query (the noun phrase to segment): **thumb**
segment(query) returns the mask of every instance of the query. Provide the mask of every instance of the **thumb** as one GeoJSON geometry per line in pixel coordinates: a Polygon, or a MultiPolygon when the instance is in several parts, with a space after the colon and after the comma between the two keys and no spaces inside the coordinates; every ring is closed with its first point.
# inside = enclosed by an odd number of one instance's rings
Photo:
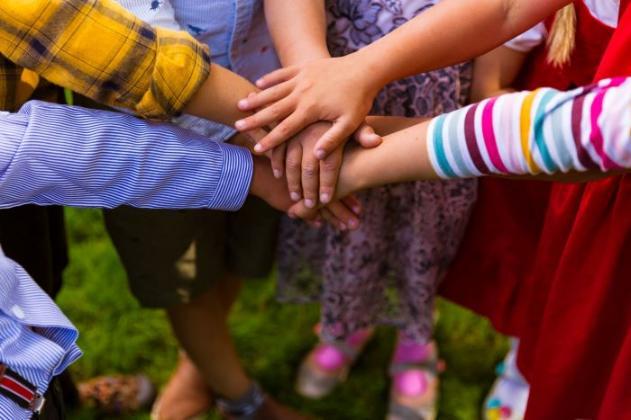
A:
{"type": "Polygon", "coordinates": [[[379,146],[383,141],[382,137],[375,133],[374,129],[369,125],[365,121],[355,132],[353,136],[356,142],[360,144],[364,148],[373,148],[379,146]]]}

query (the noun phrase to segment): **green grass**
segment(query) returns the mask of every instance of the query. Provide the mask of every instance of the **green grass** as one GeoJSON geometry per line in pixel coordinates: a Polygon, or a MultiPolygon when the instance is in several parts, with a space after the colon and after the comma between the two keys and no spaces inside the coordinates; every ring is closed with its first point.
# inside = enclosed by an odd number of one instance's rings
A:
{"type": "MultiPolygon", "coordinates": [[[[177,357],[177,347],[162,311],[141,309],[128,292],[124,272],[104,230],[100,211],[71,209],[66,213],[71,247],[71,263],[66,273],[65,287],[58,299],[59,304],[81,331],[79,343],[85,354],[71,369],[76,379],[82,379],[109,373],[147,373],[159,386],[166,381],[177,357]]],[[[281,305],[274,300],[274,281],[252,281],[247,284],[231,318],[231,328],[242,358],[249,372],[272,394],[282,401],[317,417],[325,419],[383,419],[386,408],[388,392],[387,367],[392,349],[394,333],[391,329],[380,329],[375,340],[370,343],[354,368],[348,381],[331,396],[320,401],[311,401],[301,398],[293,392],[294,375],[302,357],[315,342],[311,327],[318,318],[318,308],[314,306],[281,305]]],[[[447,361],[447,370],[442,377],[439,419],[477,419],[484,396],[494,378],[494,366],[502,357],[507,348],[506,340],[494,332],[487,322],[464,310],[441,300],[436,334],[442,357],[447,361]]],[[[92,419],[97,415],[87,410],[71,413],[70,419],[92,419]]],[[[147,412],[128,418],[148,419],[147,412]]]]}

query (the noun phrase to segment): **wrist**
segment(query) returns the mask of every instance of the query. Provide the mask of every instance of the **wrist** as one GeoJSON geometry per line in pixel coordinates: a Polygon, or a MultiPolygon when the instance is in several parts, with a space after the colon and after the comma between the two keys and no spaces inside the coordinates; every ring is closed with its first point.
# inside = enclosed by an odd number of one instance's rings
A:
{"type": "Polygon", "coordinates": [[[320,47],[313,47],[308,49],[297,49],[294,51],[290,51],[285,54],[281,54],[282,60],[284,66],[301,65],[305,64],[312,61],[323,59],[331,58],[330,54],[326,47],[318,48],[320,47]]]}
{"type": "Polygon", "coordinates": [[[249,194],[261,198],[260,184],[261,170],[263,169],[261,166],[261,161],[256,156],[252,156],[253,160],[253,165],[252,178],[250,184],[249,194]]]}
{"type": "Polygon", "coordinates": [[[365,88],[375,96],[387,84],[391,82],[385,61],[377,59],[382,56],[371,52],[373,45],[370,45],[344,57],[350,61],[352,67],[360,70],[359,75],[365,88]]]}

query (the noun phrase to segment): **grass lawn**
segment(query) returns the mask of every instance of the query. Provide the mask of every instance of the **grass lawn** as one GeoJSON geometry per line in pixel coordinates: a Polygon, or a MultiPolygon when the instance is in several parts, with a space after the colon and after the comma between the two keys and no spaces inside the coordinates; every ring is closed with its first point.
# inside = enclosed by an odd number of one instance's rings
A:
{"type": "MultiPolygon", "coordinates": [[[[105,231],[99,210],[67,210],[67,218],[71,249],[71,263],[66,273],[65,287],[57,301],[81,332],[79,343],[85,354],[71,369],[78,380],[101,374],[145,372],[160,386],[166,381],[177,357],[177,347],[164,316],[160,311],[141,309],[128,292],[124,273],[105,231]]],[[[253,281],[247,284],[231,318],[231,327],[242,358],[249,372],[272,394],[282,401],[322,419],[383,419],[387,404],[388,382],[386,371],[393,344],[394,332],[390,329],[381,329],[353,370],[349,380],[333,395],[320,401],[305,400],[293,392],[294,374],[301,358],[316,341],[311,329],[318,316],[318,308],[314,306],[281,305],[274,300],[274,281],[272,277],[266,281],[253,281]]],[[[439,419],[478,419],[482,400],[494,378],[494,367],[507,349],[507,341],[495,333],[486,321],[446,302],[439,302],[440,315],[436,334],[442,357],[447,361],[447,370],[442,377],[439,419]]],[[[84,410],[71,414],[70,419],[96,419],[96,413],[84,410]]],[[[147,412],[130,418],[149,419],[147,412]]]]}

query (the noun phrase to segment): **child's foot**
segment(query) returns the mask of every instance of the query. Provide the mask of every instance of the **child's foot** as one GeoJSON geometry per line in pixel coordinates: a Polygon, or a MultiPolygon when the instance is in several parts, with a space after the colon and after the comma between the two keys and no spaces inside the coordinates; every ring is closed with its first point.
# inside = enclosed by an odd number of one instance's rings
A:
{"type": "Polygon", "coordinates": [[[435,343],[421,344],[410,340],[406,340],[400,337],[393,358],[390,369],[392,380],[389,409],[387,417],[388,420],[435,420],[439,385],[438,373],[442,370],[442,362],[438,360],[437,348],[435,343]]]}
{"type": "Polygon", "coordinates": [[[102,414],[113,416],[132,413],[149,407],[155,398],[155,388],[149,379],[143,375],[114,375],[112,376],[101,376],[78,384],[78,391],[80,403],[82,406],[94,408],[102,414]]]}
{"type": "Polygon", "coordinates": [[[151,420],[188,420],[196,418],[203,418],[203,416],[212,406],[212,398],[211,393],[197,369],[190,359],[183,353],[181,353],[177,366],[167,384],[153,407],[151,414],[151,420]]]}
{"type": "Polygon", "coordinates": [[[521,420],[524,418],[529,394],[529,386],[517,368],[516,364],[517,348],[518,348],[516,340],[504,361],[497,368],[498,377],[485,401],[483,411],[483,418],[487,420],[521,420]]]}
{"type": "Polygon", "coordinates": [[[320,342],[309,354],[303,362],[299,370],[296,387],[297,392],[305,397],[316,399],[321,398],[331,393],[337,385],[345,380],[352,365],[373,334],[373,329],[367,329],[355,333],[343,341],[320,342]]]}

